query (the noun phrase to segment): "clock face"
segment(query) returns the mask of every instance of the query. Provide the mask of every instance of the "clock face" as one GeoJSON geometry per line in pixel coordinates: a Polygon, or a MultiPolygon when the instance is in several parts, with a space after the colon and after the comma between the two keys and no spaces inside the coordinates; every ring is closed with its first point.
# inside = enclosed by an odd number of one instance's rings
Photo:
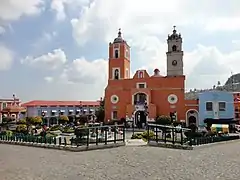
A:
{"type": "Polygon", "coordinates": [[[173,60],[172,63],[173,66],[176,66],[177,65],[177,61],[175,60],[173,60]]]}

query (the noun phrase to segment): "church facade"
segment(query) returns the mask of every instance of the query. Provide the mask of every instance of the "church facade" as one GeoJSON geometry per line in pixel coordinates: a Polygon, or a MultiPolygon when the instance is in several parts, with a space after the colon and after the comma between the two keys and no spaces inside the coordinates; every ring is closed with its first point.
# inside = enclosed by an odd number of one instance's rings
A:
{"type": "Polygon", "coordinates": [[[160,115],[169,115],[174,114],[178,121],[186,122],[185,121],[188,117],[190,112],[198,118],[198,106],[196,101],[189,101],[185,100],[185,76],[183,70],[184,66],[183,59],[182,39],[181,34],[174,28],[172,34],[167,37],[168,50],[166,51],[167,76],[162,76],[159,69],[155,68],[154,72],[150,73],[143,69],[140,69],[136,71],[133,77],[130,77],[131,58],[130,57],[130,47],[122,37],[121,31],[119,31],[118,36],[113,42],[109,43],[109,55],[108,78],[108,83],[105,89],[105,120],[112,120],[124,118],[134,118],[138,122],[144,123],[148,120],[154,119],[160,115]]]}

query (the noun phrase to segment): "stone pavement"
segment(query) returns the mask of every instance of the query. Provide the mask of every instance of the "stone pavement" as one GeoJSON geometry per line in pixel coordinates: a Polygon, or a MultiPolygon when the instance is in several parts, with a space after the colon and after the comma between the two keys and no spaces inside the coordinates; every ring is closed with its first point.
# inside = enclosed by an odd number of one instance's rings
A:
{"type": "Polygon", "coordinates": [[[212,146],[205,148],[188,151],[189,150],[179,150],[144,146],[140,147],[132,146],[126,146],[118,148],[99,150],[84,152],[76,152],[59,151],[47,149],[42,149],[29,147],[0,144],[0,180],[7,180],[89,180],[203,180],[238,180],[240,176],[240,150],[240,141],[234,141],[234,142],[212,146]]]}

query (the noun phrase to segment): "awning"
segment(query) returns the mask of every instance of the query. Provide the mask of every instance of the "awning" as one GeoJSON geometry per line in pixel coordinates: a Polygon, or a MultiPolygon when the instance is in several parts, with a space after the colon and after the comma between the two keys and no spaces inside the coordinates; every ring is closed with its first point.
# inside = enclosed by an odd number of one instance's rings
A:
{"type": "Polygon", "coordinates": [[[214,119],[208,118],[204,120],[204,123],[219,124],[229,124],[237,122],[237,120],[232,119],[234,118],[224,119],[214,119]]]}

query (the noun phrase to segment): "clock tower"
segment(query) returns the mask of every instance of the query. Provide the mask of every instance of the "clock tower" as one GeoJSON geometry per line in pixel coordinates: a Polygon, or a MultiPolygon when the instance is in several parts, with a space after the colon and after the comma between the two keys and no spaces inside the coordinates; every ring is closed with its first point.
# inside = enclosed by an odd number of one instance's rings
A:
{"type": "Polygon", "coordinates": [[[182,38],[180,33],[177,33],[176,26],[174,26],[173,33],[170,35],[168,35],[167,44],[168,42],[168,52],[166,53],[167,55],[167,76],[182,76],[183,74],[183,59],[182,42],[182,38]]]}

